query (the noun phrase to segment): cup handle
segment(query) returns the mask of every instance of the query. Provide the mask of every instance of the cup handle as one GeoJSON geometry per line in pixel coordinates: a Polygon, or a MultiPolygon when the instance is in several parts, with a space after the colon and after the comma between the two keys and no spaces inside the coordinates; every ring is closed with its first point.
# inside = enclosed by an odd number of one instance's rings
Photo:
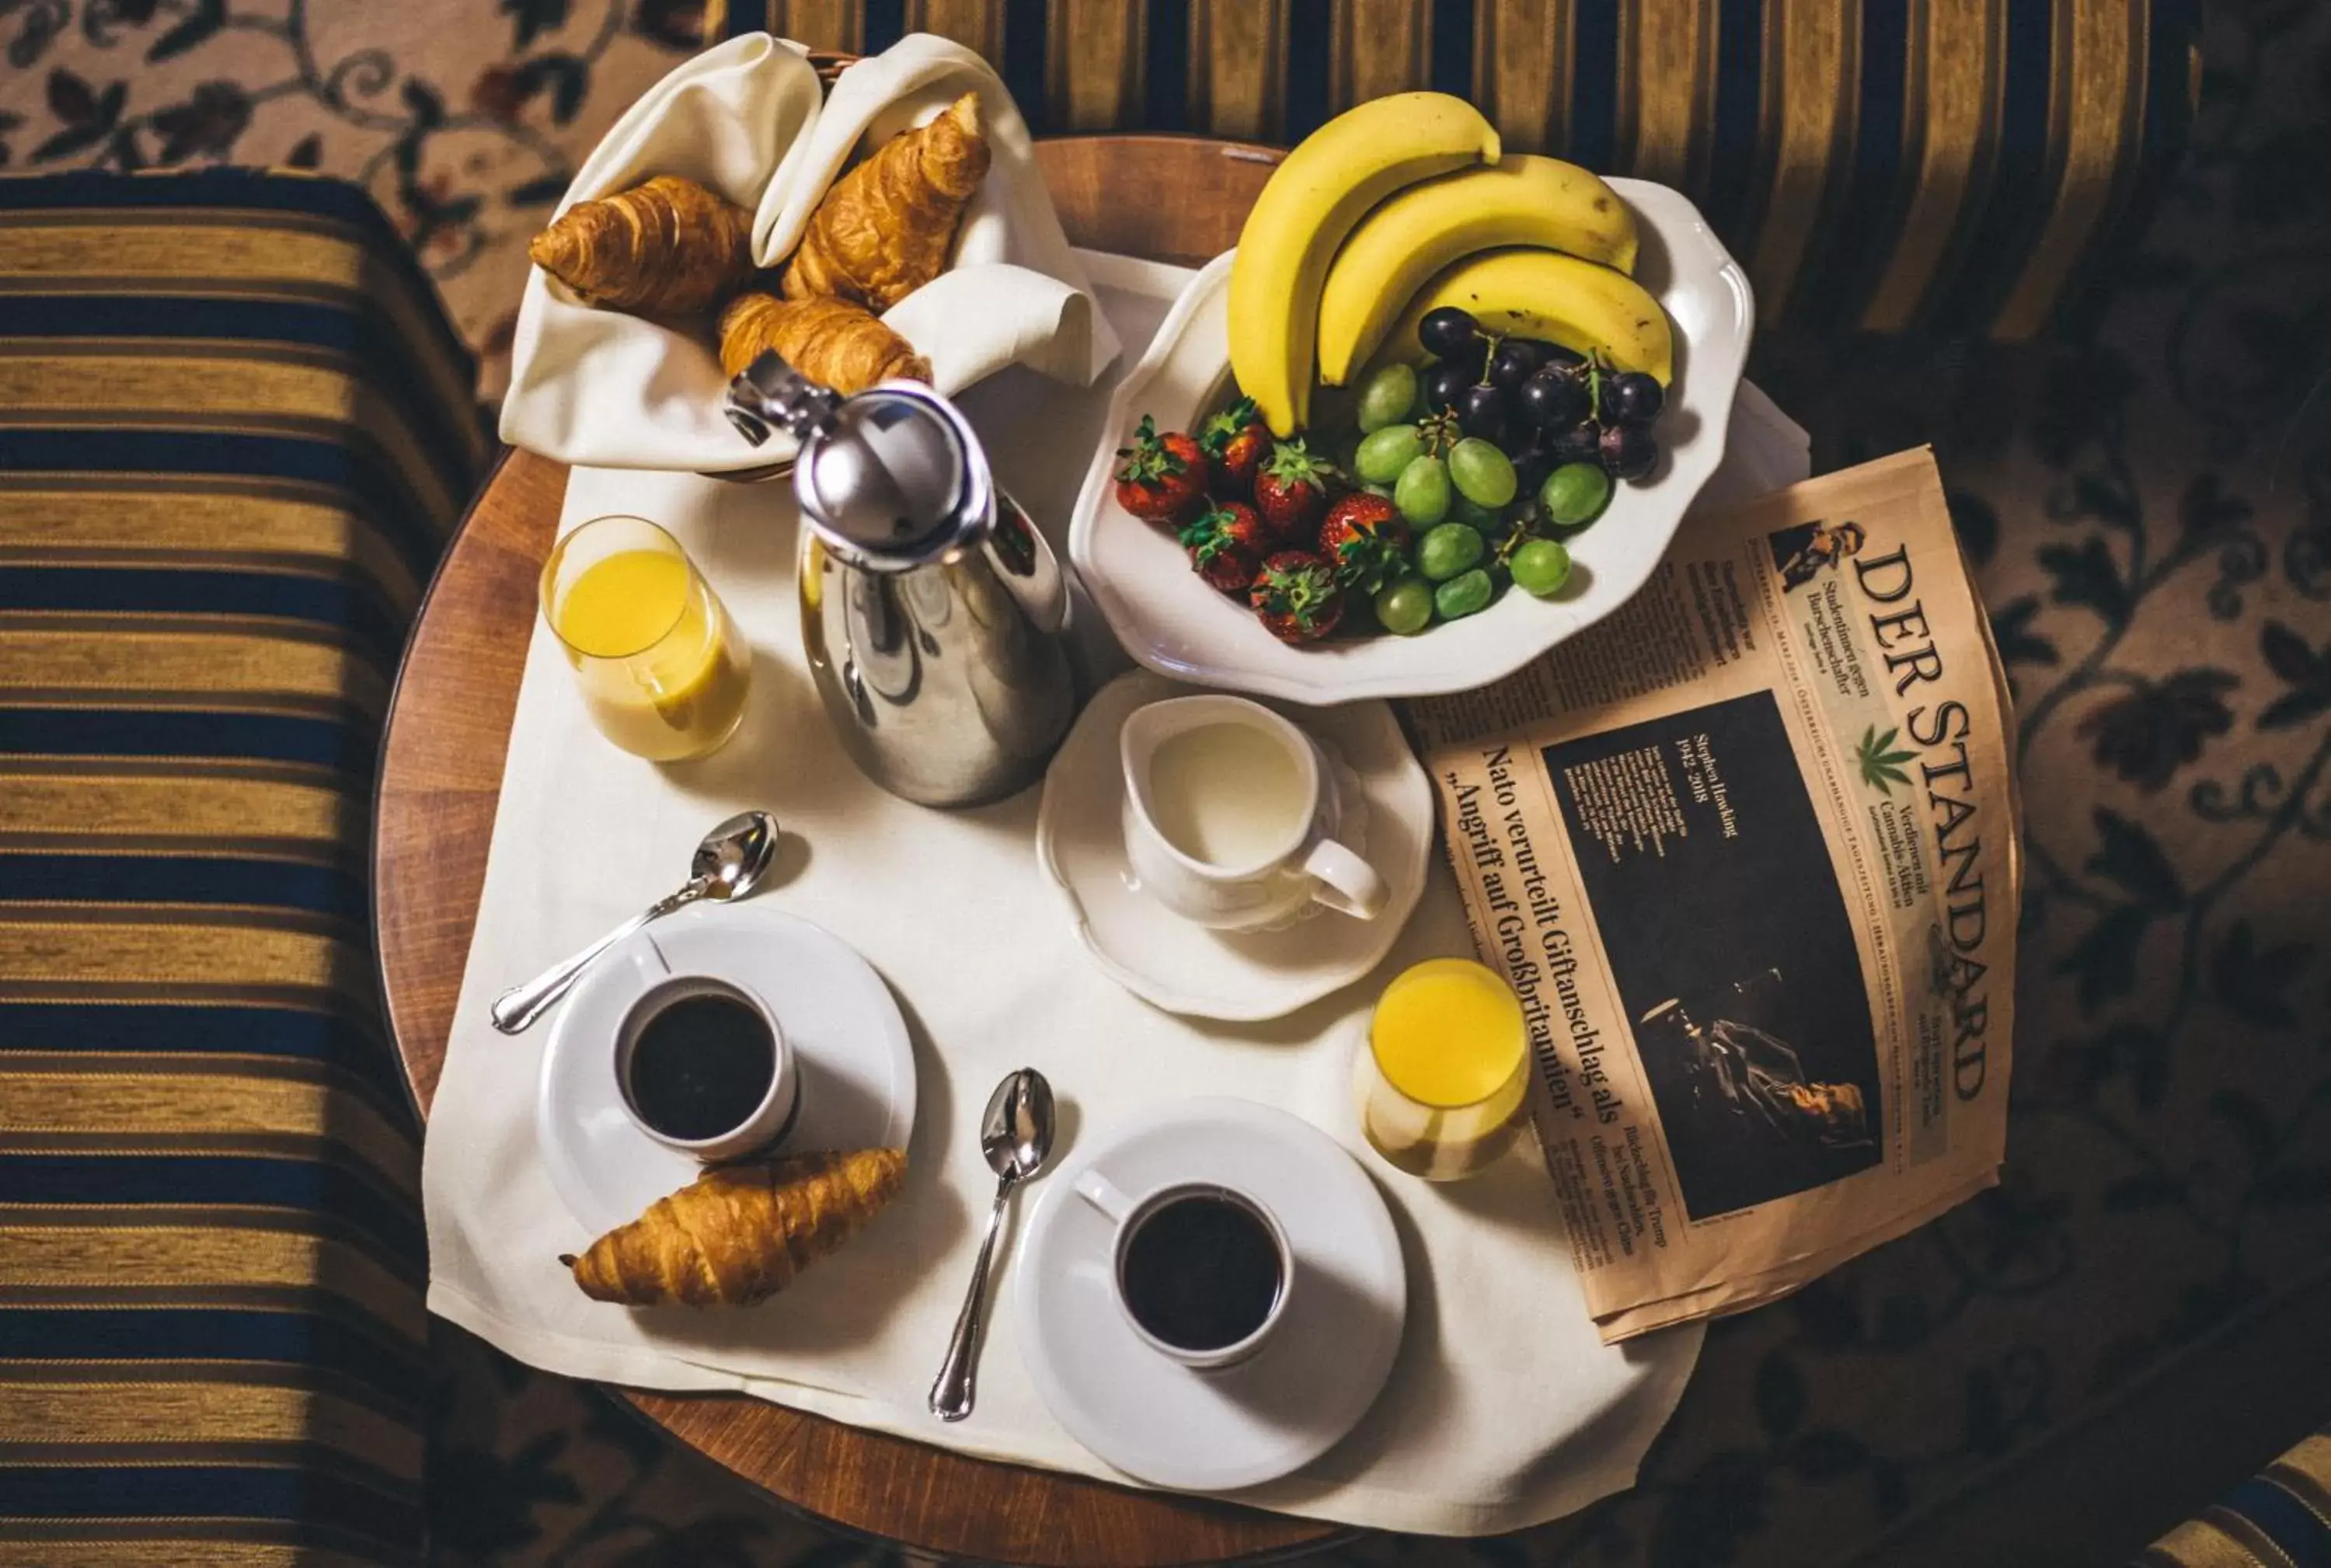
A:
{"type": "Polygon", "coordinates": [[[1131,1212],[1133,1202],[1096,1171],[1089,1168],[1078,1177],[1074,1183],[1076,1193],[1113,1221],[1121,1224],[1131,1212]]]}
{"type": "Polygon", "coordinates": [[[1359,856],[1335,840],[1323,839],[1314,845],[1303,862],[1303,870],[1318,881],[1312,897],[1327,907],[1359,919],[1373,919],[1383,912],[1390,893],[1383,878],[1359,856]]]}

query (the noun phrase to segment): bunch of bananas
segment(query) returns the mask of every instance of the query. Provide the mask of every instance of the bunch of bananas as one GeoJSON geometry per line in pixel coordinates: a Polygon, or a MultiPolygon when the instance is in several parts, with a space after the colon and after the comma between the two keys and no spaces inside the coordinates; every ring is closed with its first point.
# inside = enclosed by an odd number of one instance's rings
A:
{"type": "Polygon", "coordinates": [[[1306,425],[1313,382],[1340,387],[1389,358],[1422,359],[1414,330],[1426,311],[1450,305],[1466,309],[1489,331],[1551,341],[1668,383],[1673,367],[1670,327],[1658,302],[1631,277],[1638,242],[1632,212],[1600,177],[1559,159],[1521,155],[1501,158],[1499,135],[1470,103],[1444,93],[1413,92],[1369,100],[1327,123],[1289,153],[1268,183],[1243,226],[1230,280],[1229,330],[1232,372],[1273,432],[1287,437],[1306,425]]]}

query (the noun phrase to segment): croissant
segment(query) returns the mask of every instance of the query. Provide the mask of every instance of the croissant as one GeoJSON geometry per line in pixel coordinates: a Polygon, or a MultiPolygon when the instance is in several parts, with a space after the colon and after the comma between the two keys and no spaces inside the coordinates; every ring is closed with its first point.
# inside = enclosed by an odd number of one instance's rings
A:
{"type": "Polygon", "coordinates": [[[652,317],[685,316],[710,309],[750,281],[754,270],[751,250],[752,214],[700,185],[680,176],[663,176],[613,195],[579,203],[529,242],[529,258],[588,305],[652,317]]]}
{"type": "Polygon", "coordinates": [[[781,280],[787,299],[832,296],[854,299],[880,313],[944,271],[962,211],[989,169],[990,152],[975,94],[966,93],[930,123],[898,135],[836,182],[820,203],[781,280]]]}
{"type": "Polygon", "coordinates": [[[906,1160],[902,1149],[811,1153],[708,1170],[690,1185],[655,1202],[640,1218],[601,1237],[581,1256],[561,1256],[583,1292],[595,1299],[637,1306],[678,1302],[695,1307],[755,1304],[785,1288],[803,1268],[842,1244],[886,1205],[903,1184],[906,1160]]]}
{"type": "Polygon", "coordinates": [[[823,298],[787,301],[762,292],[748,292],[731,301],[719,317],[720,356],[724,373],[734,377],[764,352],[774,349],[804,377],[844,394],[854,394],[886,379],[903,378],[930,382],[932,366],[909,342],[862,307],[849,300],[823,298]]]}

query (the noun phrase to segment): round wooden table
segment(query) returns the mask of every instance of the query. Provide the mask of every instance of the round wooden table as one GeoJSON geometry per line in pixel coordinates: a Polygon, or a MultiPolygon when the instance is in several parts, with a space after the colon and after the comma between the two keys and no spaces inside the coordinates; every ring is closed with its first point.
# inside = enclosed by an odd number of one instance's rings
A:
{"type": "MultiPolygon", "coordinates": [[[[514,450],[500,461],[452,540],[426,598],[404,656],[387,728],[376,799],[372,886],[385,1006],[418,1104],[425,1116],[437,1086],[481,887],[510,726],[536,605],[536,581],[559,516],[568,471],[562,464],[514,450]]],[[[977,1460],[741,1396],[681,1395],[623,1389],[621,1396],[670,1432],[779,1498],[832,1525],[942,1556],[1007,1563],[1118,1565],[1127,1568],[1297,1554],[1348,1533],[1321,1523],[977,1460]]],[[[1108,135],[1042,142],[1038,157],[1070,240],[1089,248],[1195,264],[1227,249],[1279,154],[1270,149],[1200,138],[1108,135]]]]}

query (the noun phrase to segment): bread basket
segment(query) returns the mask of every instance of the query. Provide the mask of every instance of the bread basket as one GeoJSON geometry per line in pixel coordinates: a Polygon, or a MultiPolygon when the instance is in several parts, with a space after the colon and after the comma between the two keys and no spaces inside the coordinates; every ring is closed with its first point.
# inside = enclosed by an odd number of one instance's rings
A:
{"type": "MultiPolygon", "coordinates": [[[[877,55],[812,51],[758,32],[741,35],[679,64],[625,112],[580,167],[553,222],[576,207],[666,175],[695,182],[752,214],[751,260],[765,278],[794,252],[836,182],[868,153],[975,93],[991,158],[985,177],[969,191],[947,252],[932,254],[936,231],[925,226],[920,267],[877,315],[929,364],[930,384],[950,395],[1009,366],[1021,366],[1070,385],[1089,385],[1114,358],[1118,347],[1042,184],[1027,124],[993,66],[960,44],[929,34],[911,34],[877,55]]],[[[711,337],[691,318],[661,319],[594,306],[537,267],[521,301],[500,433],[510,443],[576,467],[691,472],[735,480],[775,478],[786,471],[792,441],[756,451],[740,440],[722,413],[728,379],[711,337]]],[[[880,221],[863,233],[890,233],[880,221]]]]}

